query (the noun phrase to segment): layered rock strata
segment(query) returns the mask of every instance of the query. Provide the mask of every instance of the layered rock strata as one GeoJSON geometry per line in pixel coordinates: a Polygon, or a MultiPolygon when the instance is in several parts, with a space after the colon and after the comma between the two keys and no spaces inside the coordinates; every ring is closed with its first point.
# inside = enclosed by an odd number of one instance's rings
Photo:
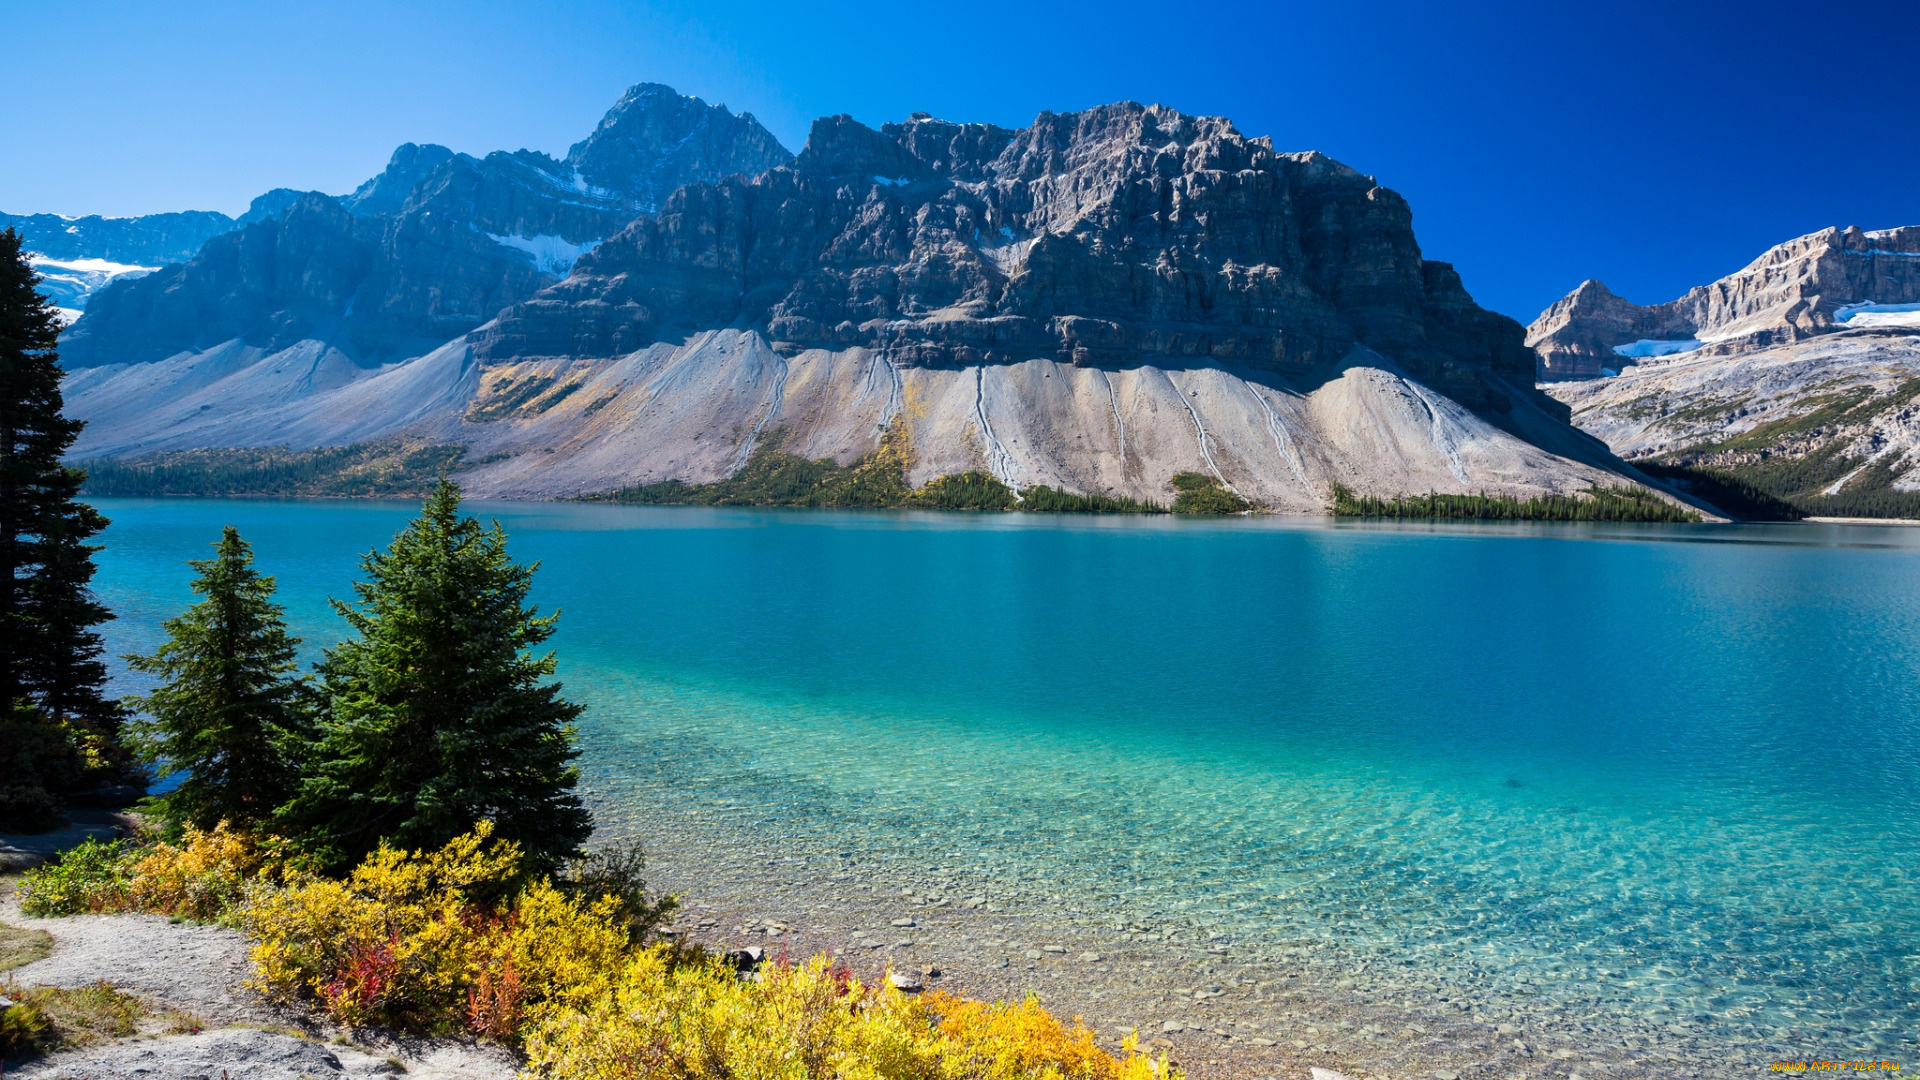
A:
{"type": "Polygon", "coordinates": [[[611,357],[714,326],[755,327],[781,351],[865,349],[903,367],[952,368],[1045,359],[1082,366],[1219,365],[1297,376],[1337,363],[1359,343],[1469,406],[1502,411],[1533,371],[1518,325],[1475,306],[1451,266],[1422,258],[1405,201],[1367,176],[1316,153],[1282,154],[1219,118],[1190,117],[1163,107],[1125,103],[1068,114],[1044,114],[1026,130],[949,123],[922,116],[875,131],[843,116],[817,121],[805,149],[792,163],[754,178],[692,185],[581,260],[572,278],[511,309],[475,339],[476,354],[489,361],[532,356],[611,357]]]}

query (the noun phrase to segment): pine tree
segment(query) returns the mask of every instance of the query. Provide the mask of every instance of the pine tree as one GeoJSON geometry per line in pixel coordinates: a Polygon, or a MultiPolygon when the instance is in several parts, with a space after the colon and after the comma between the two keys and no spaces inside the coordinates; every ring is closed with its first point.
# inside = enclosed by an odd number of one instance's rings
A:
{"type": "Polygon", "coordinates": [[[309,733],[302,682],[294,677],[297,640],[286,631],[283,608],[273,601],[276,580],[253,569],[251,549],[233,526],[226,526],[213,558],[188,562],[199,575],[191,587],[204,598],[164,625],[169,639],[150,656],[127,656],[131,668],[167,680],[160,688],[128,703],[145,714],[135,721],[133,742],[145,759],[158,765],[161,776],[184,772],[187,777],[172,790],[148,802],[167,825],[211,829],[223,819],[241,828],[257,828],[294,794],[297,782],[296,760],[309,733]]]}
{"type": "Polygon", "coordinates": [[[435,849],[485,818],[495,822],[497,836],[521,842],[533,870],[550,870],[579,851],[591,831],[590,818],[573,789],[578,779],[572,722],[583,710],[561,698],[559,684],[543,682],[557,670],[555,656],[530,653],[553,634],[558,615],[539,616],[526,602],[535,568],[512,563],[500,524],[487,529],[459,511],[460,489],[443,477],[415,518],[385,552],[370,552],[361,563],[368,580],[355,584],[356,603],[333,602],[356,635],[328,652],[319,667],[327,706],[300,793],[285,809],[281,819],[310,852],[334,868],[352,865],[384,839],[405,847],[435,849]]]}
{"type": "Polygon", "coordinates": [[[101,640],[94,627],[112,617],[90,592],[95,547],[86,542],[108,524],[105,518],[77,498],[85,472],[65,466],[61,459],[84,425],[64,416],[56,345],[61,326],[55,307],[35,290],[39,278],[25,258],[17,231],[0,231],[0,565],[0,707],[8,710],[12,723],[26,723],[21,708],[56,732],[83,765],[72,782],[77,786],[122,777],[125,757],[118,744],[119,706],[106,696],[101,640]]]}

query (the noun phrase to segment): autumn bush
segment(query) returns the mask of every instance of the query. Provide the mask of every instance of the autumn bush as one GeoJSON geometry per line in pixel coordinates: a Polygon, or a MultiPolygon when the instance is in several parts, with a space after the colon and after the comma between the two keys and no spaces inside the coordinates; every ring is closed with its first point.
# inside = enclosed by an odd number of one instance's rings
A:
{"type": "Polygon", "coordinates": [[[284,866],[278,842],[235,832],[224,822],[209,831],[186,828],[180,843],[88,840],[24,876],[19,888],[23,912],[37,917],[129,911],[158,913],[207,921],[228,920],[237,910],[251,878],[267,865],[284,866]]]}
{"type": "Polygon", "coordinates": [[[910,997],[886,983],[870,988],[820,957],[799,965],[769,965],[753,979],[741,979],[727,966],[710,961],[677,965],[658,947],[631,956],[611,991],[586,1008],[558,1011],[530,1028],[525,1045],[530,1073],[573,1080],[700,1080],[747,1076],[876,1080],[1172,1080],[1167,1062],[1138,1053],[1131,1039],[1118,1057],[1100,1048],[1083,1024],[1064,1024],[1031,998],[1017,1004],[969,1002],[939,992],[910,997]]]}
{"type": "Polygon", "coordinates": [[[884,980],[871,987],[821,956],[803,963],[774,962],[749,975],[699,949],[655,942],[650,931],[671,911],[670,898],[648,898],[638,877],[638,852],[579,862],[558,876],[526,873],[523,850],[484,822],[436,851],[404,850],[383,844],[341,879],[288,860],[284,846],[220,828],[186,832],[182,844],[96,844],[29,878],[29,899],[68,911],[142,910],[237,922],[251,938],[256,987],[283,1004],[312,1007],[341,1023],[431,1034],[464,1033],[525,1049],[529,1075],[574,1080],[718,1080],[742,1076],[869,1080],[1175,1080],[1168,1063],[1139,1053],[1131,1040],[1117,1056],[1099,1047],[1086,1026],[1054,1017],[1035,1000],[988,1004],[941,994],[907,995],[884,980]]]}
{"type": "Polygon", "coordinates": [[[244,926],[256,943],[252,952],[259,988],[279,1001],[309,1001],[342,1022],[436,1032],[465,1028],[498,1040],[512,1041],[525,1022],[605,993],[636,940],[622,916],[622,898],[561,893],[547,877],[522,878],[520,846],[495,838],[485,822],[435,852],[405,851],[383,845],[344,878],[297,877],[282,886],[257,889],[244,910],[244,926]]]}

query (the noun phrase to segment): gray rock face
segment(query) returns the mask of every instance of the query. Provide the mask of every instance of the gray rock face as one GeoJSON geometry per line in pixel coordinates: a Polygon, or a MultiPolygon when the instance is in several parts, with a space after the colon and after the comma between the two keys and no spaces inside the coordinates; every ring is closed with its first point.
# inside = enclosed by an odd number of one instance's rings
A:
{"type": "Polygon", "coordinates": [[[188,262],[142,279],[116,282],[101,290],[62,341],[62,361],[69,369],[151,361],[237,339],[272,351],[308,339],[322,340],[363,365],[422,353],[479,325],[501,309],[566,276],[578,255],[625,226],[654,199],[657,184],[719,179],[735,169],[765,170],[790,156],[752,119],[649,84],[630,91],[575,154],[590,173],[535,151],[497,152],[478,159],[436,146],[402,145],[383,172],[341,200],[310,192],[291,201],[277,191],[255,202],[258,218],[241,230],[213,238],[188,262]]]}
{"type": "Polygon", "coordinates": [[[42,279],[38,290],[75,317],[86,309],[92,296],[117,279],[133,280],[163,265],[188,261],[210,239],[251,223],[281,216],[303,193],[281,187],[258,197],[238,220],[205,210],[127,218],[65,218],[54,215],[0,216],[0,228],[10,224],[22,232],[29,255],[42,279]]]}
{"type": "Polygon", "coordinates": [[[353,193],[340,198],[342,205],[357,216],[372,217],[398,213],[405,205],[414,188],[436,169],[458,155],[446,147],[433,144],[423,146],[409,142],[396,149],[384,171],[359,186],[353,193]]]}
{"type": "Polygon", "coordinates": [[[949,123],[922,115],[875,131],[843,116],[819,120],[797,159],[758,177],[691,184],[580,261],[574,276],[508,311],[475,339],[477,355],[489,360],[536,356],[613,356],[696,331],[728,326],[761,328],[779,351],[866,349],[905,367],[959,367],[1046,359],[1078,365],[1215,364],[1296,375],[1327,368],[1360,343],[1474,408],[1511,405],[1488,377],[1530,381],[1533,361],[1516,323],[1475,306],[1450,266],[1422,259],[1405,201],[1370,178],[1316,153],[1281,154],[1220,118],[1192,117],[1158,106],[1123,103],[1075,113],[1042,115],[1026,130],[949,123]]]}
{"type": "Polygon", "coordinates": [[[1623,457],[1731,474],[1741,482],[1818,514],[1914,515],[1913,493],[1920,490],[1920,226],[1872,232],[1830,229],[1778,245],[1736,274],[1657,307],[1633,306],[1591,280],[1544,313],[1528,332],[1550,392],[1569,406],[1575,423],[1623,457]],[[1663,356],[1645,341],[1684,342],[1688,350],[1663,356]]]}
{"type": "Polygon", "coordinates": [[[1576,423],[1625,458],[1657,457],[1716,468],[1772,470],[1798,467],[1808,487],[1831,495],[1886,487],[1897,492],[1920,489],[1920,334],[1859,330],[1824,334],[1801,341],[1725,354],[1701,352],[1633,365],[1617,377],[1550,383],[1551,392],[1571,406],[1576,423]],[[1818,423],[1804,420],[1817,410],[1825,410],[1818,423]],[[1812,466],[1827,461],[1827,475],[1812,466]]]}
{"type": "Polygon", "coordinates": [[[1783,345],[1847,328],[1845,307],[1862,304],[1901,305],[1920,302],[1920,226],[1878,231],[1831,228],[1776,245],[1740,271],[1662,305],[1640,306],[1613,295],[1600,281],[1587,281],[1544,312],[1527,330],[1526,343],[1538,356],[1538,377],[1543,381],[1592,377],[1634,361],[1614,351],[1642,340],[1696,343],[1711,355],[1730,355],[1748,350],[1783,345]]]}

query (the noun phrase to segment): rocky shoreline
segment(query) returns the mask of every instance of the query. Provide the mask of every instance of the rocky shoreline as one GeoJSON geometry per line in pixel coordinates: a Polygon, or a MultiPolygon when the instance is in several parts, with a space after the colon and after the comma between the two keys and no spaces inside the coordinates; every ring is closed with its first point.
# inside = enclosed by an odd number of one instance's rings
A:
{"type": "MultiPolygon", "coordinates": [[[[1065,892],[1031,892],[940,865],[918,870],[848,852],[810,852],[791,837],[755,837],[703,817],[661,815],[612,830],[644,836],[652,853],[651,884],[683,897],[672,933],[719,950],[751,949],[766,963],[830,955],[864,979],[988,1000],[1015,1000],[1036,994],[1056,1015],[1081,1017],[1109,1049],[1136,1033],[1142,1045],[1164,1051],[1195,1080],[1249,1080],[1334,1073],[1357,1080],[1454,1080],[1489,1077],[1571,1080],[1733,1076],[1745,1057],[1675,1030],[1625,1029],[1556,1004],[1521,1013],[1488,989],[1456,984],[1421,993],[1407,973],[1385,973],[1307,944],[1291,951],[1236,941],[1177,916],[1147,917],[1091,909],[1065,892]]],[[[390,1056],[416,1076],[495,1080],[513,1074],[513,1060],[496,1048],[433,1041],[395,1042],[319,1028],[309,1019],[276,1011],[240,985],[246,975],[245,942],[236,931],[134,915],[25,919],[10,897],[0,905],[0,921],[48,930],[58,942],[53,955],[10,973],[16,985],[80,986],[102,978],[157,1005],[234,1028],[70,1051],[31,1065],[23,1075],[139,1076],[146,1080],[191,1075],[195,1055],[237,1055],[272,1071],[281,1058],[316,1076],[384,1075],[390,1056]],[[318,1072],[309,1052],[287,1041],[312,1044],[336,1062],[318,1072]]]]}
{"type": "Polygon", "coordinates": [[[1351,958],[1305,943],[1291,952],[1219,938],[1179,917],[1142,918],[1117,911],[1096,911],[1064,893],[1007,897],[1004,889],[951,868],[918,870],[860,859],[855,853],[803,851],[789,838],[755,838],[701,819],[660,814],[624,827],[645,838],[651,855],[649,884],[683,897],[675,925],[688,939],[723,950],[758,947],[770,958],[836,957],[864,979],[882,979],[889,968],[956,995],[993,1000],[1037,995],[1057,1015],[1081,1017],[1110,1049],[1136,1031],[1143,1046],[1161,1048],[1196,1080],[1306,1077],[1312,1069],[1332,1070],[1357,1080],[1464,1080],[1475,1077],[1631,1080],[1640,1077],[1730,1077],[1749,1073],[1755,1055],[1650,1023],[1628,1030],[1560,1004],[1519,1005],[1450,975],[1428,976],[1432,989],[1415,988],[1420,976],[1352,968],[1351,958]]]}

